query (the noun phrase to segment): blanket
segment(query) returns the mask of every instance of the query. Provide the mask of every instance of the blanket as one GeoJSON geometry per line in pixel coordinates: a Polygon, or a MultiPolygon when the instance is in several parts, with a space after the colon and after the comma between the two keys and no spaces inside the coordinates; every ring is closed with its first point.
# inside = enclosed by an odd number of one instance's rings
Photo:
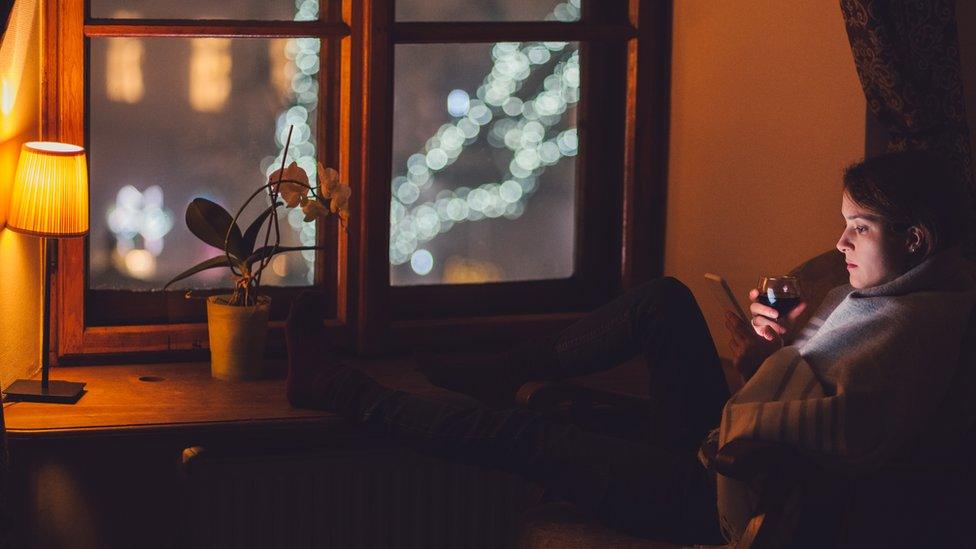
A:
{"type": "MultiPolygon", "coordinates": [[[[811,337],[797,345],[786,346],[769,357],[746,384],[725,405],[718,436],[720,447],[739,438],[787,443],[809,453],[844,462],[864,464],[882,462],[925,427],[925,423],[945,400],[964,347],[975,343],[962,340],[976,299],[976,278],[972,267],[957,248],[937,253],[890,283],[848,293],[811,337]]],[[[723,524],[737,540],[753,511],[757,496],[739,481],[718,476],[719,512],[723,524]]]]}

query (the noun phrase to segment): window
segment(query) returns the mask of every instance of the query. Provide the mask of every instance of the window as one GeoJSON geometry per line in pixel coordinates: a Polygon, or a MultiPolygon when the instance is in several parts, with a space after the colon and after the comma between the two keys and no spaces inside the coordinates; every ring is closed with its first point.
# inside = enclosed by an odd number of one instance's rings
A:
{"type": "MultiPolygon", "coordinates": [[[[61,254],[62,273],[86,272],[84,279],[67,275],[60,277],[58,351],[61,356],[153,351],[192,351],[206,346],[204,296],[225,291],[230,282],[227,272],[204,271],[167,291],[161,291],[167,280],[193,264],[219,253],[194,239],[182,222],[186,206],[193,197],[206,196],[234,212],[280,163],[290,126],[294,128],[287,157],[314,175],[317,159],[328,165],[338,165],[339,47],[348,30],[334,8],[320,10],[317,0],[258,2],[170,2],[91,0],[87,18],[81,2],[52,3],[45,16],[59,32],[47,34],[46,74],[58,76],[46,88],[46,137],[84,143],[89,151],[91,182],[91,233],[85,242],[66,242],[61,254]],[[218,19],[232,14],[248,21],[218,19]],[[196,299],[185,298],[189,287],[196,299]]],[[[333,221],[317,227],[291,215],[282,219],[284,245],[328,244],[326,253],[282,254],[272,265],[265,280],[272,298],[272,320],[282,320],[290,299],[301,287],[316,286],[336,296],[340,275],[338,255],[344,244],[333,221]]],[[[261,204],[254,204],[240,216],[245,224],[261,210],[261,204]]],[[[340,316],[335,298],[330,317],[340,316]]]]}
{"type": "MultiPolygon", "coordinates": [[[[338,169],[354,188],[353,207],[347,232],[328,222],[317,227],[284,218],[285,237],[295,243],[325,243],[325,253],[283,256],[274,267],[272,320],[284,318],[290,298],[303,287],[316,286],[333,296],[328,323],[340,342],[363,350],[445,343],[441,328],[450,327],[457,343],[566,321],[607,300],[622,287],[658,272],[662,239],[669,7],[649,0],[548,0],[475,3],[459,0],[294,1],[174,2],[93,0],[47,4],[46,69],[44,133],[47,138],[85,143],[89,151],[92,191],[92,233],[85,241],[62,245],[55,334],[62,361],[89,360],[92,355],[152,352],[191,353],[207,346],[202,300],[184,299],[185,288],[160,291],[167,278],[211,253],[187,234],[181,217],[190,197],[205,195],[232,209],[280,163],[286,126],[294,124],[297,138],[288,154],[313,172],[316,158],[338,169]]],[[[226,274],[187,280],[197,297],[221,291],[226,274]]]]}

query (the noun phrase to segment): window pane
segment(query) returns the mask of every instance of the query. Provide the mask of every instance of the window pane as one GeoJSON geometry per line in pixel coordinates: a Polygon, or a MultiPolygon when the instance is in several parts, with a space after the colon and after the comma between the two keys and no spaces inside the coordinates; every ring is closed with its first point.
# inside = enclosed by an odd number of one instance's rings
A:
{"type": "Polygon", "coordinates": [[[402,285],[504,281],[564,278],[573,273],[575,210],[576,103],[579,97],[580,70],[577,44],[531,42],[457,45],[401,45],[396,47],[390,255],[392,285],[402,285]]]}
{"type": "Polygon", "coordinates": [[[143,19],[180,19],[184,20],[207,19],[259,20],[314,20],[318,18],[320,0],[131,0],[90,0],[92,18],[143,19]]]}
{"type": "MultiPolygon", "coordinates": [[[[204,196],[224,206],[232,215],[281,163],[281,154],[290,124],[295,126],[287,162],[295,160],[315,178],[315,128],[319,39],[108,38],[91,40],[89,84],[89,138],[91,181],[90,288],[159,289],[173,276],[203,260],[221,253],[198,240],[185,226],[184,213],[192,198],[204,196]]],[[[263,275],[264,284],[305,285],[312,281],[313,253],[292,252],[279,255],[263,275]]],[[[315,224],[303,222],[300,211],[281,209],[282,245],[314,244],[315,224]]],[[[174,287],[226,287],[232,284],[227,269],[215,269],[198,274],[174,287]]],[[[241,216],[243,229],[268,205],[268,198],[260,195],[241,216]]]]}
{"type": "Polygon", "coordinates": [[[490,1],[452,0],[396,0],[396,17],[398,21],[537,21],[546,20],[570,22],[580,20],[580,8],[582,0],[498,0],[490,1]]]}

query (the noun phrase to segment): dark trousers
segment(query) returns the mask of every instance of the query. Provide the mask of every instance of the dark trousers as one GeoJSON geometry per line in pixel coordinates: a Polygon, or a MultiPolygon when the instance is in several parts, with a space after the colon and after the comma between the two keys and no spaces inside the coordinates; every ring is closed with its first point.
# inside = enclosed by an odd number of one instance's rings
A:
{"type": "Polygon", "coordinates": [[[455,459],[504,469],[538,481],[612,527],[635,535],[691,543],[723,543],[716,512],[714,481],[696,458],[697,447],[708,431],[718,425],[723,405],[729,396],[718,357],[702,314],[690,291],[676,279],[660,278],[634,289],[561,332],[553,343],[559,361],[545,377],[572,377],[609,369],[642,352],[650,370],[651,417],[648,441],[642,443],[590,432],[525,409],[495,410],[441,403],[384,387],[360,371],[344,366],[329,385],[323,405],[375,430],[391,433],[455,459]]]}

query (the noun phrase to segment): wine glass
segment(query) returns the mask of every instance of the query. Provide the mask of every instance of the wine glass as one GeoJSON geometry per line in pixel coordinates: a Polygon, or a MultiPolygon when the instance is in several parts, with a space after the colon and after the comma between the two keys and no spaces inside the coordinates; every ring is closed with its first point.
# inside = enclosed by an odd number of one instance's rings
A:
{"type": "Polygon", "coordinates": [[[759,294],[757,300],[758,302],[778,310],[779,318],[785,318],[802,300],[798,280],[795,276],[783,275],[760,277],[758,288],[759,294]]]}

